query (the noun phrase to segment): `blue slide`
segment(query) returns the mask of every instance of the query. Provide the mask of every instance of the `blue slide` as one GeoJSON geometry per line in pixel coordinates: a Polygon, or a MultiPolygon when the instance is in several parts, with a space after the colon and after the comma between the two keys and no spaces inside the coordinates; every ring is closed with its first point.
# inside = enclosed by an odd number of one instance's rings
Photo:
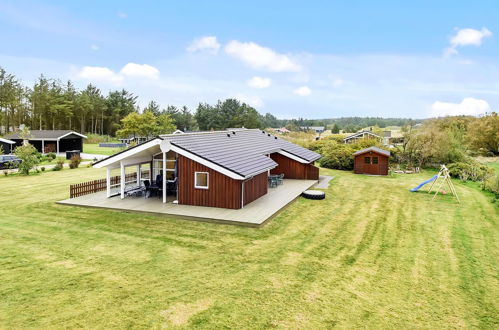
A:
{"type": "Polygon", "coordinates": [[[413,192],[415,192],[419,190],[420,188],[428,183],[429,183],[437,179],[438,178],[438,174],[429,179],[423,182],[416,187],[411,189],[410,191],[413,192]]]}

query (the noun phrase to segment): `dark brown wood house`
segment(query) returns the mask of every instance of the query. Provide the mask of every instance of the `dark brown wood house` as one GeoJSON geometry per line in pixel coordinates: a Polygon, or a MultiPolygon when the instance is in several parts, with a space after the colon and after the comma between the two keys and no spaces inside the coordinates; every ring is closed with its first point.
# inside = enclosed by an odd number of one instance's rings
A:
{"type": "Polygon", "coordinates": [[[376,147],[371,147],[364,149],[358,151],[353,154],[354,158],[354,173],[359,174],[382,175],[388,175],[388,167],[390,152],[376,147]]]}
{"type": "MultiPolygon", "coordinates": [[[[147,175],[139,176],[138,182],[147,180],[151,184],[159,174],[162,179],[161,184],[164,204],[168,201],[168,187],[174,185],[174,203],[190,205],[237,209],[241,208],[268,193],[268,178],[271,173],[284,174],[285,179],[319,180],[319,170],[314,165],[314,161],[320,158],[319,154],[257,129],[235,129],[224,131],[162,135],[95,163],[94,167],[107,167],[109,180],[111,170],[120,168],[122,178],[121,182],[125,182],[126,174],[126,167],[136,167],[136,172],[141,174],[141,167],[149,167],[147,175]]],[[[125,198],[125,185],[121,185],[120,191],[121,198],[125,198]]],[[[113,196],[108,185],[108,197],[113,196]]]]}
{"type": "MultiPolygon", "coordinates": [[[[36,148],[41,153],[47,153],[51,152],[58,153],[75,150],[83,151],[83,140],[86,136],[71,130],[31,130],[27,141],[36,148]]],[[[20,131],[9,135],[9,139],[15,142],[15,147],[23,145],[23,139],[20,135],[20,131]]]]}

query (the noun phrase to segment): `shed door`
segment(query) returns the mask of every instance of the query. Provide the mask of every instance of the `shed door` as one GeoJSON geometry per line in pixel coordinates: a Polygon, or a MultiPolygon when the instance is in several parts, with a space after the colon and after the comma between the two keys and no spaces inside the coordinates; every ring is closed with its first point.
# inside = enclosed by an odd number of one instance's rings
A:
{"type": "Polygon", "coordinates": [[[363,156],[363,173],[368,174],[379,175],[379,156],[375,154],[371,154],[363,156]]]}

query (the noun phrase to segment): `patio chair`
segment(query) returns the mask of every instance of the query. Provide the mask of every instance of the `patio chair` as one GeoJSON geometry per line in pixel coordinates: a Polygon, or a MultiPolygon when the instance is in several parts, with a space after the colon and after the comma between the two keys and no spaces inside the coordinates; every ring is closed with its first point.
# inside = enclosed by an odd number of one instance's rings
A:
{"type": "Polygon", "coordinates": [[[278,176],[277,181],[278,179],[278,184],[281,185],[283,184],[284,177],[284,173],[282,173],[278,176]]]}
{"type": "Polygon", "coordinates": [[[149,197],[151,192],[150,188],[150,184],[151,185],[149,180],[144,180],[144,181],[145,190],[144,197],[147,198],[149,197]]]}
{"type": "Polygon", "coordinates": [[[278,184],[278,178],[275,176],[270,176],[269,179],[269,187],[272,188],[276,188],[278,184]]]}

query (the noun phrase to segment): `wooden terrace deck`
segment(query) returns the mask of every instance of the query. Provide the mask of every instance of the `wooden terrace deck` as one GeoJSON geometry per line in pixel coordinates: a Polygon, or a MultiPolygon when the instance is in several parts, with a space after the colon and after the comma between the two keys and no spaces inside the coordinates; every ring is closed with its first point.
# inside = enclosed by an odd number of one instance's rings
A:
{"type": "Polygon", "coordinates": [[[261,226],[270,218],[300,195],[300,194],[318,182],[315,180],[299,180],[285,179],[284,184],[274,188],[270,188],[267,194],[242,208],[238,210],[218,208],[173,204],[171,196],[165,205],[160,199],[153,197],[149,198],[139,197],[127,197],[121,200],[119,196],[108,198],[106,196],[106,192],[101,192],[64,200],[57,203],[68,205],[90,207],[103,208],[127,211],[151,213],[171,217],[175,217],[193,220],[225,223],[257,227],[261,226]]]}

